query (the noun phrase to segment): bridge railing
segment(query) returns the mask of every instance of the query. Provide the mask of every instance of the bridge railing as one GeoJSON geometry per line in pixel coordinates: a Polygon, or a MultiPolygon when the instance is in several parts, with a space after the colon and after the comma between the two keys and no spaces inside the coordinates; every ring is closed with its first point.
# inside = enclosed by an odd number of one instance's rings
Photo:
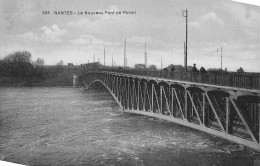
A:
{"type": "Polygon", "coordinates": [[[101,69],[96,69],[94,70],[105,71],[116,72],[121,73],[137,75],[154,77],[170,79],[174,80],[183,81],[202,83],[208,84],[219,85],[235,87],[251,89],[260,89],[260,74],[258,73],[241,73],[229,72],[209,73],[205,73],[203,74],[199,72],[175,72],[177,71],[172,72],[155,70],[149,70],[127,69],[105,68],[101,69]]]}

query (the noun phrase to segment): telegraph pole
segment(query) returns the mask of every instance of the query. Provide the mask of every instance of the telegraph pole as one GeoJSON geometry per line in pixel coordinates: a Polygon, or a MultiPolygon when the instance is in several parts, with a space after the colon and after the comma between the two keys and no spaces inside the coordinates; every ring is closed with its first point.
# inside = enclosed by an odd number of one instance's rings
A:
{"type": "Polygon", "coordinates": [[[92,62],[95,62],[95,53],[94,56],[94,61],[92,62]]]}
{"type": "MultiPolygon", "coordinates": [[[[222,47],[223,49],[222,45],[220,49],[221,55],[221,72],[222,70],[222,47]]],[[[219,49],[216,50],[219,51],[219,49]]]]}
{"type": "MultiPolygon", "coordinates": [[[[185,67],[186,57],[186,44],[184,40],[184,65],[185,67]]],[[[186,66],[185,69],[186,71],[186,66]]]]}
{"type": "Polygon", "coordinates": [[[112,56],[112,67],[114,67],[113,60],[113,53],[112,56]]]}
{"type": "Polygon", "coordinates": [[[146,44],[145,42],[145,46],[144,59],[144,68],[148,67],[147,66],[147,55],[146,48],[146,44]]]}
{"type": "Polygon", "coordinates": [[[221,47],[221,71],[222,69],[222,45],[221,47]]]}
{"type": "Polygon", "coordinates": [[[163,67],[162,57],[161,55],[161,71],[163,67]]]}
{"type": "Polygon", "coordinates": [[[124,51],[124,68],[126,68],[126,38],[125,38],[124,51]]]}
{"type": "Polygon", "coordinates": [[[183,11],[183,16],[186,17],[186,36],[185,49],[185,53],[184,64],[186,72],[187,72],[187,58],[188,50],[187,52],[188,38],[188,9],[187,9],[183,11]]]}
{"type": "Polygon", "coordinates": [[[106,66],[106,49],[104,47],[104,66],[106,66]]]}

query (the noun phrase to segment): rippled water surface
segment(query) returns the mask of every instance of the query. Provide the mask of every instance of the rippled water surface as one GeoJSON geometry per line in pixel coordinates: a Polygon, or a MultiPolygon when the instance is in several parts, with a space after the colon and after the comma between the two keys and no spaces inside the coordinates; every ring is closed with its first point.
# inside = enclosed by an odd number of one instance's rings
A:
{"type": "Polygon", "coordinates": [[[258,165],[258,155],[256,152],[210,135],[184,127],[168,122],[144,116],[122,113],[117,104],[109,93],[101,88],[94,88],[91,90],[85,90],[82,88],[54,88],[37,87],[35,88],[0,88],[0,159],[6,161],[29,165],[148,165],[146,166],[155,165],[203,165],[258,165]]]}

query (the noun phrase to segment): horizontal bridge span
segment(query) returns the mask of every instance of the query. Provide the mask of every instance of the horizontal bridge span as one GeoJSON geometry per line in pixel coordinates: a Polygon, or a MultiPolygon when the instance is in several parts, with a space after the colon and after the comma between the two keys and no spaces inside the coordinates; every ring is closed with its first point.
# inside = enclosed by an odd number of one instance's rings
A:
{"type": "Polygon", "coordinates": [[[219,86],[171,80],[150,77],[111,72],[89,72],[79,77],[80,81],[84,83],[88,87],[96,82],[101,82],[109,91],[123,110],[123,111],[133,113],[145,115],[163,119],[215,135],[260,151],[260,128],[259,124],[260,110],[260,91],[230,87],[219,86]]]}

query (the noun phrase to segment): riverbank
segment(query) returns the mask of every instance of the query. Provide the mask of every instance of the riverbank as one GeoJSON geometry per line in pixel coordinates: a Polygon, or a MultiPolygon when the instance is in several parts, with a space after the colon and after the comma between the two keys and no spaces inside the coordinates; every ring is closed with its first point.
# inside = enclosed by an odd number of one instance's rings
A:
{"type": "Polygon", "coordinates": [[[48,72],[44,75],[40,77],[0,77],[0,87],[19,86],[17,87],[24,86],[69,86],[73,86],[73,76],[76,75],[76,76],[81,75],[84,71],[85,70],[80,67],[75,67],[71,68],[65,67],[60,68],[59,72],[58,72],[50,67],[46,67],[47,71],[48,72]]]}
{"type": "Polygon", "coordinates": [[[20,87],[25,86],[62,86],[73,86],[73,75],[57,75],[59,76],[45,78],[41,78],[33,77],[29,78],[17,77],[0,77],[0,87],[12,87],[16,86],[20,87]]]}
{"type": "Polygon", "coordinates": [[[15,86],[24,86],[28,85],[28,78],[22,77],[0,77],[0,87],[4,87],[15,86]]]}

